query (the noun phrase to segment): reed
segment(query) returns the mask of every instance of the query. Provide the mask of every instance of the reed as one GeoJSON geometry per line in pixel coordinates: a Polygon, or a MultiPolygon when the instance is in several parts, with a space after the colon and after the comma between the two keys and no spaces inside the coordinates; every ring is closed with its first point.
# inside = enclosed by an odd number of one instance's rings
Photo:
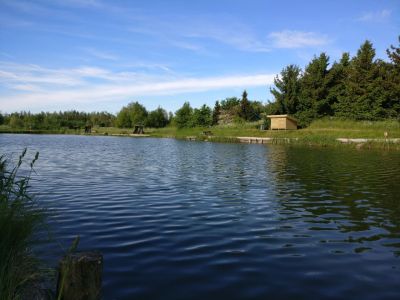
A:
{"type": "Polygon", "coordinates": [[[42,275],[40,264],[31,251],[33,242],[33,234],[43,223],[45,215],[44,210],[39,208],[36,202],[29,193],[29,184],[34,165],[40,153],[36,153],[35,157],[29,164],[29,171],[24,175],[20,175],[26,152],[26,148],[19,157],[17,164],[12,167],[7,159],[3,156],[0,157],[0,299],[8,300],[25,298],[24,294],[30,289],[29,293],[32,295],[32,287],[36,287],[42,275]]]}

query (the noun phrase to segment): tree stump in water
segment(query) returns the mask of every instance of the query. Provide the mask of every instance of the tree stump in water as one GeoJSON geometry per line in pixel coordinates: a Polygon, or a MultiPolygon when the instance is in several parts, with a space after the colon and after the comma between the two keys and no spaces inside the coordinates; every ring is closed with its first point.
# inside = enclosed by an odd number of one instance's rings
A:
{"type": "Polygon", "coordinates": [[[69,254],[61,260],[57,286],[57,296],[61,293],[60,299],[67,300],[94,300],[101,299],[102,274],[103,258],[99,252],[77,252],[75,253],[69,254]]]}

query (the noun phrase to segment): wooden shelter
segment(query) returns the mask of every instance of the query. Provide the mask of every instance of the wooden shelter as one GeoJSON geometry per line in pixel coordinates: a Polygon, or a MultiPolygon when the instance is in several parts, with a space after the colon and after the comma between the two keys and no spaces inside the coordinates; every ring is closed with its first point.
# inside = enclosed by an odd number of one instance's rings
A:
{"type": "Polygon", "coordinates": [[[135,125],[134,128],[133,134],[144,134],[144,126],[139,124],[137,125],[135,125]]]}
{"type": "Polygon", "coordinates": [[[271,119],[271,124],[270,129],[272,130],[276,129],[280,130],[296,130],[297,128],[297,120],[292,117],[288,115],[268,115],[267,117],[271,119]]]}

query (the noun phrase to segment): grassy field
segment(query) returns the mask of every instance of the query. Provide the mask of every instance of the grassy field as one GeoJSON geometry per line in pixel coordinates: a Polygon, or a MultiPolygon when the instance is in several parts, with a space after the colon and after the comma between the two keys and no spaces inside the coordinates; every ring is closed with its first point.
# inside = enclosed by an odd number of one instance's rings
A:
{"type": "MultiPolygon", "coordinates": [[[[204,128],[200,127],[179,129],[175,127],[156,128],[145,128],[145,133],[152,137],[185,139],[188,137],[193,137],[197,140],[204,140],[220,142],[237,142],[236,137],[266,137],[273,138],[273,143],[283,143],[300,144],[320,146],[336,146],[343,145],[336,139],[341,138],[352,138],[381,139],[381,141],[372,141],[359,145],[353,144],[349,146],[373,148],[385,148],[389,145],[391,149],[400,149],[400,143],[392,144],[384,141],[384,132],[388,132],[388,138],[400,138],[400,122],[396,120],[378,121],[360,121],[329,119],[322,119],[313,122],[308,128],[296,130],[278,131],[264,130],[260,130],[261,122],[221,125],[204,128]],[[212,137],[203,134],[206,131],[212,131],[212,137]]],[[[93,127],[92,135],[128,135],[132,133],[132,129],[127,128],[105,127],[93,127]]],[[[62,131],[40,131],[31,133],[53,133],[76,134],[83,134],[83,130],[80,131],[68,130],[62,131]]],[[[21,133],[21,131],[13,131],[4,127],[0,126],[0,132],[21,133]]],[[[31,132],[22,131],[26,134],[31,132]]]]}

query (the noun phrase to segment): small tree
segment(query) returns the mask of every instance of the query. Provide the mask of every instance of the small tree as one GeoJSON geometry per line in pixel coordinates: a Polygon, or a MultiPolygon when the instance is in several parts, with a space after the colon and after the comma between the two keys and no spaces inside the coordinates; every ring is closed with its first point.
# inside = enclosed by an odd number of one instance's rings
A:
{"type": "Polygon", "coordinates": [[[200,109],[194,109],[193,117],[192,118],[192,125],[195,126],[203,126],[203,127],[212,125],[212,115],[211,108],[204,104],[200,109]]]}
{"type": "Polygon", "coordinates": [[[151,127],[158,128],[165,127],[168,123],[168,114],[165,110],[160,107],[159,106],[156,110],[152,111],[148,114],[146,125],[146,126],[151,127]]]}
{"type": "Polygon", "coordinates": [[[129,111],[127,107],[123,107],[119,113],[118,114],[116,119],[116,123],[117,127],[124,128],[128,128],[132,127],[131,121],[130,118],[129,111]]]}
{"type": "Polygon", "coordinates": [[[240,117],[244,119],[245,120],[249,120],[251,119],[252,111],[250,103],[248,99],[248,95],[246,91],[247,90],[244,90],[242,96],[242,98],[240,104],[240,117]]]}
{"type": "Polygon", "coordinates": [[[148,113],[145,107],[138,102],[133,102],[135,103],[131,103],[128,105],[129,117],[130,115],[131,126],[133,126],[137,124],[145,124],[148,113]]]}
{"type": "Polygon", "coordinates": [[[176,111],[174,120],[178,128],[190,127],[192,126],[192,122],[193,110],[189,102],[185,102],[181,108],[176,111]]]}

